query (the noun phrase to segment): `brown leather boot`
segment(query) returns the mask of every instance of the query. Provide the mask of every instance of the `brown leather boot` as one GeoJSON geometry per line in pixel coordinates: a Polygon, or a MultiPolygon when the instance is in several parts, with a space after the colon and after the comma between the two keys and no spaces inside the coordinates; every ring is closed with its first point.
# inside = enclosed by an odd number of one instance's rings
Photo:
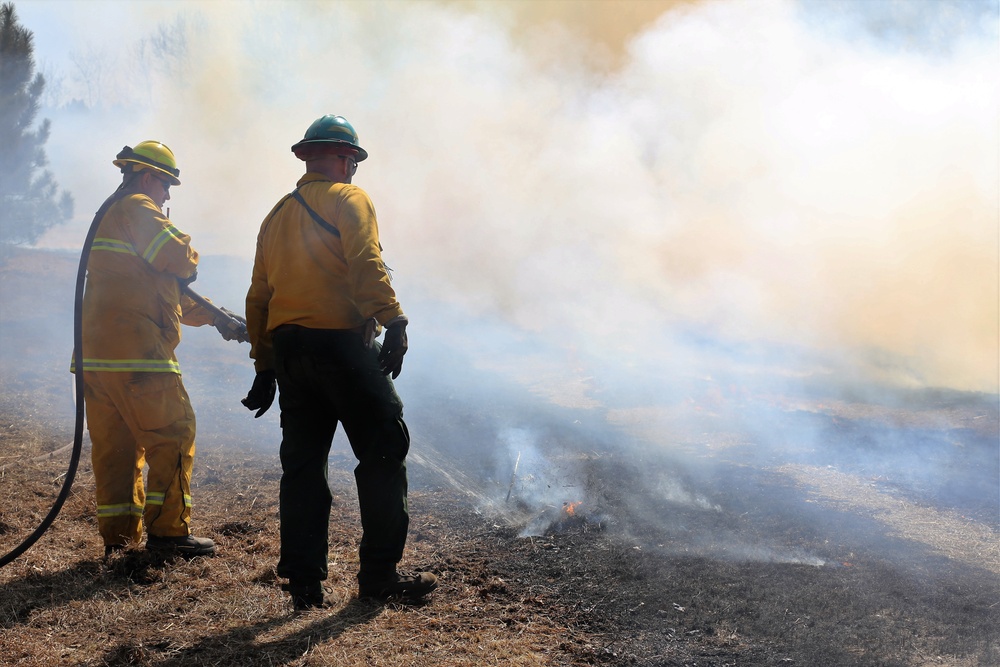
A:
{"type": "Polygon", "coordinates": [[[208,556],[216,554],[216,547],[214,541],[208,538],[198,538],[191,535],[181,536],[164,536],[148,535],[145,549],[164,554],[173,554],[185,557],[208,556]]]}
{"type": "Polygon", "coordinates": [[[391,597],[398,596],[412,599],[421,597],[435,590],[438,584],[437,578],[434,574],[426,572],[418,572],[414,574],[402,574],[394,571],[380,579],[359,578],[359,597],[367,597],[385,600],[391,597]]]}
{"type": "Polygon", "coordinates": [[[318,608],[329,608],[334,606],[337,600],[330,588],[317,581],[304,582],[298,581],[291,581],[287,584],[282,584],[281,589],[290,593],[295,611],[303,611],[318,608]]]}

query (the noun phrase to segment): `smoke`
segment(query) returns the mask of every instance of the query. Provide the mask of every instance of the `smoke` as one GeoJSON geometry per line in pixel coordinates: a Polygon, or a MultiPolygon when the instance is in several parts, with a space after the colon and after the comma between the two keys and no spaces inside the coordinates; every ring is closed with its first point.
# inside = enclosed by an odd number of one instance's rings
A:
{"type": "Polygon", "coordinates": [[[174,191],[173,216],[204,253],[252,257],[256,226],[275,199],[292,186],[302,167],[287,150],[314,117],[332,111],[352,119],[372,157],[357,178],[379,207],[388,261],[399,271],[402,299],[416,290],[462,309],[466,322],[494,316],[522,331],[559,336],[564,355],[604,353],[669,374],[690,351],[681,339],[690,331],[718,340],[796,347],[863,380],[992,392],[997,390],[998,291],[996,30],[986,28],[953,35],[949,53],[894,50],[845,29],[819,31],[803,6],[770,2],[629,4],[604,41],[594,37],[612,6],[570,12],[564,3],[541,5],[536,17],[516,3],[252,3],[93,5],[118,21],[114,40],[93,39],[74,53],[77,61],[101,57],[100,45],[124,53],[91,112],[59,120],[49,151],[63,183],[75,192],[83,213],[97,206],[116,179],[95,167],[124,144],[152,136],[172,146],[181,162],[183,186],[174,191]],[[70,143],[68,133],[93,139],[70,143]]]}
{"type": "MultiPolygon", "coordinates": [[[[695,447],[704,422],[724,423],[792,448],[828,435],[785,418],[788,396],[808,395],[819,385],[870,393],[885,387],[998,393],[1000,298],[997,39],[995,7],[956,3],[922,4],[921,16],[896,3],[689,2],[561,3],[420,2],[362,3],[71,3],[59,7],[39,1],[18,3],[18,12],[39,43],[74,24],[74,68],[61,69],[64,108],[48,110],[55,123],[48,150],[56,177],[76,197],[80,219],[46,237],[47,246],[76,248],[93,211],[118,183],[110,161],[123,144],[158,138],[176,151],[183,185],[172,190],[171,217],[206,258],[197,287],[222,304],[240,309],[260,220],[303,171],[289,149],[316,116],[334,112],[350,119],[371,156],[355,178],[377,205],[385,255],[414,332],[400,390],[412,412],[439,411],[432,397],[499,402],[593,413],[642,442],[695,447]]],[[[497,493],[502,497],[514,457],[534,451],[524,419],[504,412],[482,430],[497,446],[497,493]]],[[[715,501],[667,479],[650,487],[667,501],[714,511],[715,501]]],[[[540,504],[578,501],[537,491],[540,504]]],[[[42,70],[60,74],[60,64],[39,54],[42,70]]]]}

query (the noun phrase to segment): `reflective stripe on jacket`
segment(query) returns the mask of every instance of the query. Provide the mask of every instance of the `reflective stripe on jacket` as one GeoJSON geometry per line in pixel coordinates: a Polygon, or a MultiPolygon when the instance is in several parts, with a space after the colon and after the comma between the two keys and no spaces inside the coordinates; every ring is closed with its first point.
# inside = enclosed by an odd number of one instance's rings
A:
{"type": "Polygon", "coordinates": [[[374,317],[381,325],[403,314],[382,259],[374,207],[366,192],[357,186],[333,182],[320,174],[309,172],[299,180],[297,186],[306,203],[324,220],[338,230],[339,237],[319,225],[303,206],[289,196],[283,197],[263,221],[258,235],[254,268],[246,302],[246,311],[252,356],[257,371],[273,369],[272,331],[285,323],[316,329],[357,329],[374,317]]]}
{"type": "Polygon", "coordinates": [[[180,340],[180,323],[196,326],[213,323],[213,315],[179,292],[178,278],[188,278],[196,271],[199,255],[190,245],[190,237],[174,227],[150,198],[140,193],[123,197],[108,209],[97,230],[88,263],[88,274],[83,303],[83,346],[84,370],[112,372],[154,372],[181,373],[174,351],[180,340]]]}

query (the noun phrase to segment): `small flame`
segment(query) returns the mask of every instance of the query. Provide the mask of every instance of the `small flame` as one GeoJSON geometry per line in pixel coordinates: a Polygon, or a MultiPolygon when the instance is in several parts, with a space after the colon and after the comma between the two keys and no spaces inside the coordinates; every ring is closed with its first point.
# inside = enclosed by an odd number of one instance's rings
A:
{"type": "Polygon", "coordinates": [[[582,503],[579,501],[575,502],[568,502],[563,504],[563,508],[565,513],[569,516],[574,516],[576,507],[577,507],[582,503]]]}

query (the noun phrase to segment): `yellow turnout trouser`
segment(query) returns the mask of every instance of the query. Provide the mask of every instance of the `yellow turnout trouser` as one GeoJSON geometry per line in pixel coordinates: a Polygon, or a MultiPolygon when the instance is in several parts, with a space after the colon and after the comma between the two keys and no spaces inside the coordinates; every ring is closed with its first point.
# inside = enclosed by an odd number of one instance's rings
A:
{"type": "Polygon", "coordinates": [[[171,373],[84,372],[86,413],[92,444],[92,459],[96,488],[98,526],[105,545],[139,542],[142,538],[142,520],[145,524],[147,533],[160,536],[181,536],[189,534],[191,473],[195,446],[195,416],[180,376],[171,373]],[[142,470],[148,464],[147,482],[144,489],[142,470]]]}

